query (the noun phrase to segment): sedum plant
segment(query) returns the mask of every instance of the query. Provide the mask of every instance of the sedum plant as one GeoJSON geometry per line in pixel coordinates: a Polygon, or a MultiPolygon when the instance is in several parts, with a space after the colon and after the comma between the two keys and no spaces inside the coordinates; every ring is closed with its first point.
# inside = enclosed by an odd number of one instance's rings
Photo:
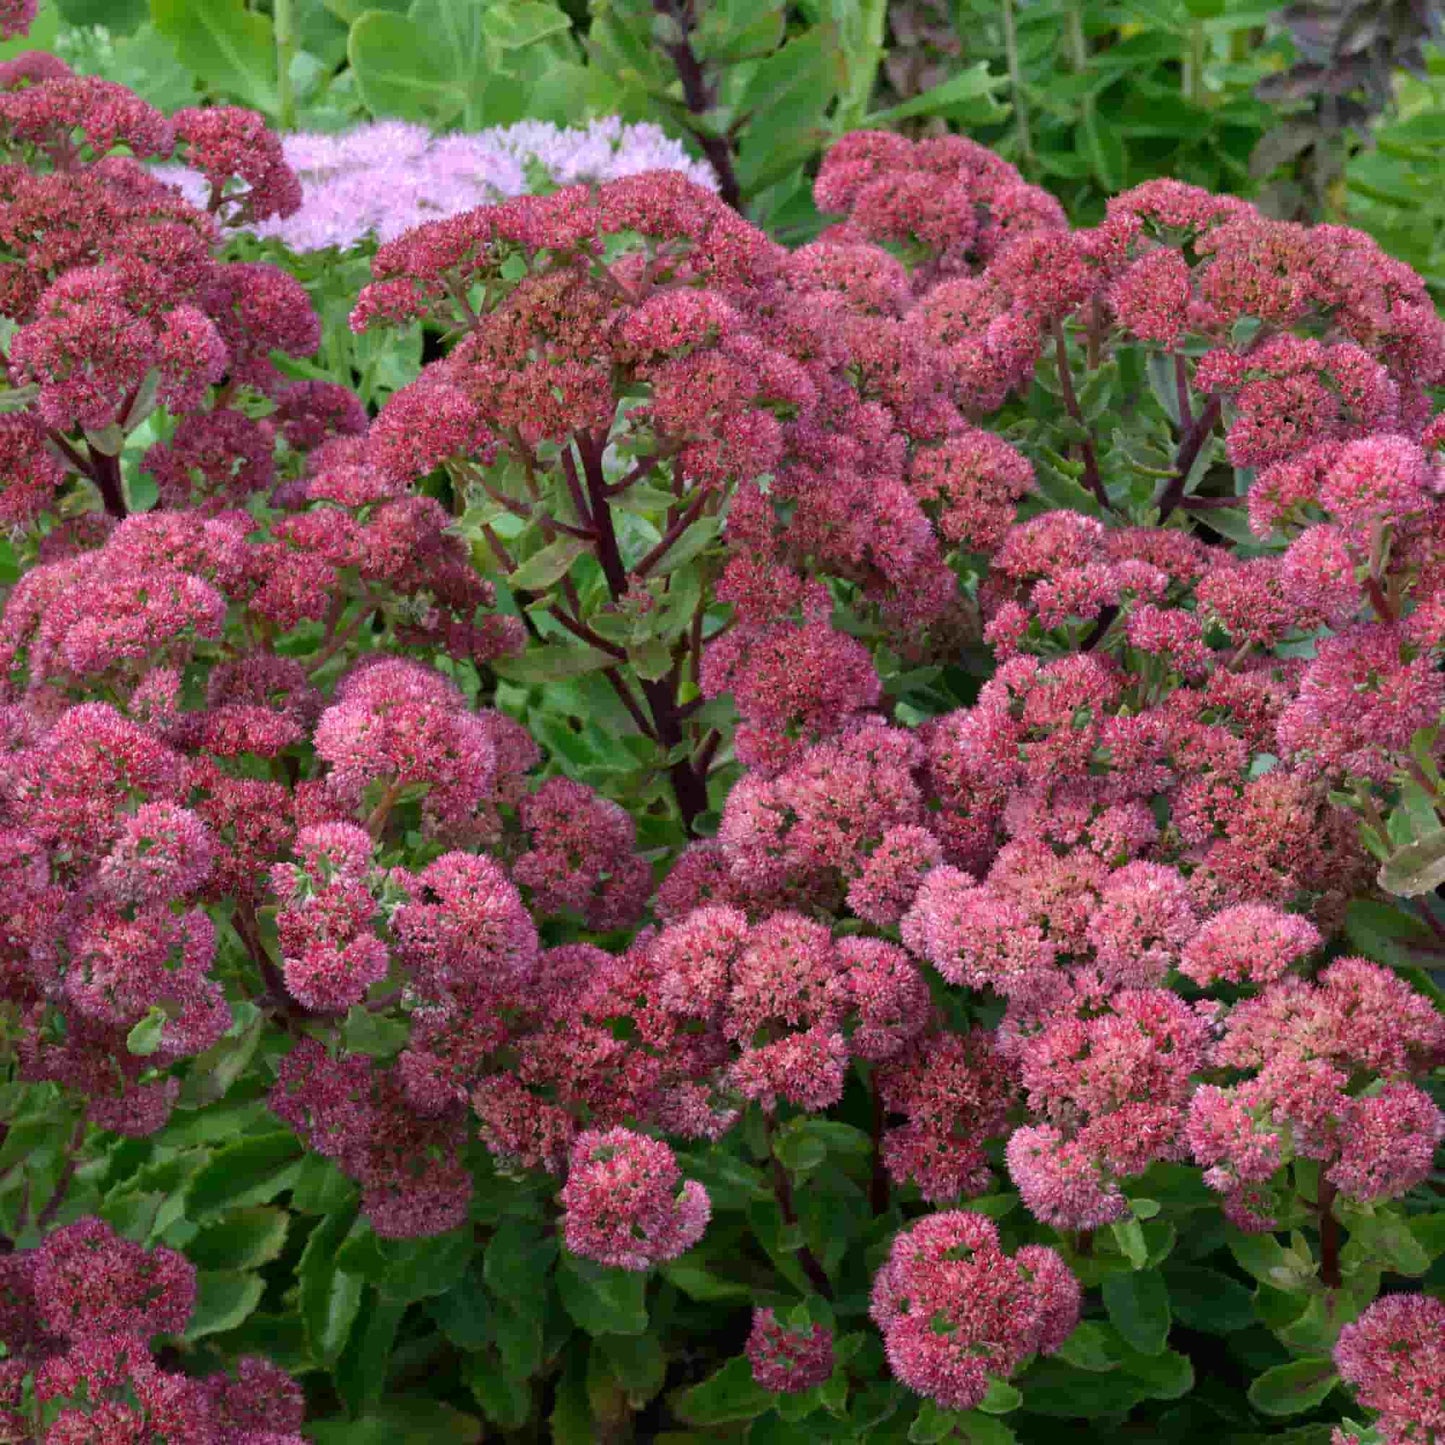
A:
{"type": "Polygon", "coordinates": [[[8,584],[0,620],[0,859],[7,903],[0,938],[0,1427],[12,1440],[277,1445],[292,1441],[1047,1441],[1113,1425],[1161,1439],[1267,1436],[1291,1419],[1319,1440],[1427,1441],[1440,1431],[1439,1337],[1440,939],[1438,462],[1445,331],[1416,276],[1357,232],[1268,221],[1246,203],[1166,181],[1123,192],[1089,231],[979,144],[855,131],[830,149],[813,192],[830,228],[790,251],[686,176],[661,170],[512,199],[420,225],[380,245],[349,322],[359,335],[425,323],[432,355],[373,415],[346,389],[304,374],[322,328],[286,271],[219,258],[219,223],[285,217],[301,200],[279,144],[250,113],[211,108],[165,119],[128,93],[33,55],[0,72],[8,584]],[[176,149],[211,185],[197,207],[141,166],[176,149]]]}

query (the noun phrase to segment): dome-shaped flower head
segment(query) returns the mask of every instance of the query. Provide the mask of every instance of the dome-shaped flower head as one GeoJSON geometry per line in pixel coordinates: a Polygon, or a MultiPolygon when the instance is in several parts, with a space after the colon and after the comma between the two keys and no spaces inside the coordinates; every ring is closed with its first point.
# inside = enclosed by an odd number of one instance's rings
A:
{"type": "Polygon", "coordinates": [[[926,875],[943,862],[944,852],[941,842],[926,828],[916,824],[905,824],[887,829],[877,846],[862,863],[860,873],[849,883],[846,900],[849,907],[859,917],[880,927],[891,927],[897,924],[914,901],[926,875]]]}
{"type": "Polygon", "coordinates": [[[297,858],[297,863],[278,865],[272,872],[272,888],[286,901],[294,901],[339,882],[353,884],[361,882],[370,868],[376,844],[365,830],[348,823],[323,823],[300,828],[292,845],[297,858]]]}
{"type": "Polygon", "coordinates": [[[1342,528],[1322,523],[1305,528],[1291,543],[1280,562],[1280,584],[1286,600],[1307,614],[1317,614],[1330,626],[1337,629],[1354,617],[1362,604],[1362,588],[1355,575],[1356,561],[1342,528]]]}
{"type": "Polygon", "coordinates": [[[1396,755],[1406,751],[1417,731],[1436,725],[1445,702],[1445,682],[1433,656],[1417,651],[1398,627],[1386,624],[1361,624],[1322,640],[1304,673],[1297,697],[1280,716],[1277,733],[1280,754],[1315,768],[1356,772],[1384,783],[1398,766],[1396,755]]]}
{"type": "Polygon", "coordinates": [[[942,866],[928,873],[901,925],[904,944],[928,960],[949,983],[978,990],[990,989],[1005,996],[1030,989],[1035,979],[1054,965],[1054,947],[1025,909],[978,883],[960,869],[942,866]]]}
{"type": "Polygon", "coordinates": [[[202,885],[210,874],[216,849],[210,832],[194,812],[171,803],[145,803],[125,820],[120,835],[99,867],[98,883],[109,896],[120,904],[153,903],[183,898],[202,885]]]}
{"type": "Polygon", "coordinates": [[[1360,1404],[1379,1413],[1378,1430],[1386,1445],[1434,1445],[1445,1436],[1445,1302],[1425,1294],[1386,1294],[1369,1305],[1357,1320],[1343,1326],[1333,1356],[1342,1376],[1355,1390],[1360,1404]]]}
{"type": "Polygon", "coordinates": [[[1385,1084],[1378,1094],[1370,1094],[1351,1100],[1339,1132],[1340,1157],[1327,1174],[1345,1196],[1364,1201],[1391,1199],[1403,1195],[1429,1177],[1438,1146],[1445,1137],[1445,1116],[1424,1091],[1410,1083],[1396,1081],[1385,1084]]]}
{"type": "Polygon", "coordinates": [[[1018,1128],[1011,1136],[1004,1152],[1009,1175],[1029,1212],[1041,1222],[1060,1229],[1094,1229],[1127,1217],[1130,1205],[1100,1159],[1079,1140],[1067,1140],[1055,1126],[1043,1125],[1018,1128]]]}
{"type": "Polygon", "coordinates": [[[45,431],[36,418],[25,412],[0,415],[0,472],[5,478],[5,486],[0,492],[0,526],[8,530],[28,526],[52,505],[56,491],[67,475],[58,460],[47,447],[45,431]]]}
{"type": "Polygon", "coordinates": [[[334,703],[320,718],[313,738],[318,756],[331,765],[329,787],[348,808],[358,808],[368,787],[378,782],[395,795],[408,785],[426,786],[425,815],[434,831],[464,825],[491,795],[496,769],[496,752],[489,726],[466,709],[460,693],[442,676],[410,662],[387,660],[360,669],[339,686],[334,703]]]}
{"type": "Polygon", "coordinates": [[[1172,347],[1187,330],[1192,289],[1189,266],[1180,253],[1171,247],[1160,247],[1139,257],[1110,286],[1107,293],[1109,304],[1119,325],[1138,339],[1172,347]]]}
{"type": "Polygon", "coordinates": [[[937,446],[918,450],[910,465],[910,485],[924,505],[937,508],[941,534],[947,539],[975,552],[990,552],[999,545],[1015,517],[1017,501],[1034,489],[1033,468],[1025,456],[994,433],[975,428],[951,435],[937,446]]]}
{"type": "Polygon", "coordinates": [[[984,1193],[994,1177],[983,1145],[1004,1132],[1009,1109],[1018,1099],[1014,1071],[1000,1053],[995,1035],[978,1028],[966,1034],[940,1032],[924,1035],[878,1067],[879,1090],[889,1113],[904,1115],[908,1123],[886,1131],[882,1156],[890,1176],[900,1184],[912,1181],[931,1203],[984,1193]]]}
{"type": "Polygon", "coordinates": [[[418,987],[431,997],[444,998],[454,990],[522,979],[534,966],[539,950],[537,931],[517,889],[500,866],[488,857],[452,852],[431,862],[407,887],[412,899],[395,910],[391,923],[401,961],[412,970],[418,987]]]}
{"type": "Polygon", "coordinates": [[[805,1028],[816,1024],[831,1028],[840,1022],[846,1003],[846,986],[839,958],[827,926],[794,912],[776,913],[752,929],[747,945],[734,964],[726,1003],[725,1028],[730,1037],[746,1044],[754,1041],[759,1032],[768,1028],[805,1028]]]}
{"type": "Polygon", "coordinates": [[[572,1148],[568,1178],[558,1198],[564,1210],[561,1223],[567,1248],[576,1254],[608,1266],[644,1271],[653,1264],[678,1257],[700,1240],[710,1216],[710,1201],[701,1183],[683,1181],[672,1151],[666,1143],[621,1127],[579,1134],[572,1148]]]}
{"type": "Polygon", "coordinates": [[[1434,472],[1421,446],[1405,436],[1385,434],[1366,437],[1345,443],[1325,470],[1319,493],[1320,505],[1347,526],[1365,526],[1374,521],[1401,521],[1426,507],[1434,493],[1434,472]]]}
{"type": "Polygon", "coordinates": [[[745,1098],[759,1102],[765,1113],[775,1112],[780,1097],[807,1111],[818,1111],[834,1105],[842,1098],[848,1063],[848,1045],[842,1033],[818,1025],[745,1047],[726,1073],[726,1084],[745,1098]]]}
{"type": "Polygon", "coordinates": [[[891,1372],[904,1384],[948,1409],[973,1410],[986,1396],[991,1378],[1007,1379],[1029,1355],[1056,1351],[1077,1323],[1081,1291],[1056,1251],[1034,1246],[1011,1257],[1001,1250],[997,1228],[985,1216],[965,1211],[948,1211],[925,1217],[896,1235],[889,1256],[874,1280],[870,1312],[882,1333],[891,1372]]]}
{"type": "Polygon", "coordinates": [[[252,111],[230,105],[181,109],[172,118],[178,142],[186,148],[190,164],[208,179],[214,203],[228,202],[235,215],[251,221],[294,214],[302,202],[302,186],[284,158],[280,138],[268,129],[263,117],[252,111]],[[236,179],[245,183],[245,190],[239,193],[229,183],[236,179]]]}
{"type": "Polygon", "coordinates": [[[739,627],[708,647],[701,675],[702,690],[709,698],[731,692],[741,715],[738,757],[746,765],[773,773],[797,759],[807,746],[836,733],[849,716],[876,706],[881,688],[869,653],[860,643],[820,621],[800,626],[785,624],[739,627]]]}
{"type": "Polygon", "coordinates": [[[1180,1106],[1188,1098],[1191,1074],[1204,1065],[1210,1040],[1208,1023],[1179,997],[1166,989],[1120,989],[1108,999],[1108,1010],[1086,1018],[1062,1013],[1019,1044],[1020,1074],[1032,1108],[1062,1122],[1083,1116],[1099,1117],[1130,1104],[1180,1106]]]}
{"type": "Polygon", "coordinates": [[[931,1010],[931,997],[925,979],[903,949],[884,940],[849,936],[838,941],[837,948],[857,1024],[849,1038],[850,1051],[857,1057],[878,1062],[894,1057],[926,1028],[931,1010]]]}
{"type": "Polygon", "coordinates": [[[1106,979],[1115,987],[1145,987],[1162,982],[1199,926],[1187,881],[1175,867],[1137,860],[1116,871],[1102,887],[1099,904],[1088,921],[1087,936],[1095,951],[1095,962],[1106,979]]]}
{"type": "MultiPolygon", "coordinates": [[[[133,1335],[119,1334],[88,1338],[40,1364],[34,1375],[34,1395],[45,1411],[45,1445],[116,1445],[136,1441],[164,1439],[177,1445],[197,1445],[217,1439],[213,1416],[202,1384],[191,1377],[158,1369],[143,1340],[133,1335]]],[[[290,1445],[300,1436],[256,1437],[265,1445],[290,1445]]]]}
{"type": "Polygon", "coordinates": [[[1218,1062],[1226,1067],[1259,1069],[1283,1057],[1326,1060],[1351,1072],[1357,1069],[1389,1076],[1424,1073],[1445,1058],[1445,1019],[1431,1002],[1390,969],[1353,956],[1333,961],[1314,984],[1288,976],[1267,987],[1258,997],[1237,1004],[1226,1018],[1224,1037],[1218,1047],[1218,1062]]]}
{"type": "Polygon", "coordinates": [[[9,40],[26,33],[36,17],[38,6],[38,0],[4,0],[0,5],[0,39],[9,40]]]}
{"type": "Polygon", "coordinates": [[[1227,908],[1210,918],[1187,945],[1179,962],[1180,972],[1203,988],[1218,982],[1263,984],[1274,981],[1320,946],[1323,941],[1318,929],[1301,915],[1287,913],[1268,904],[1240,904],[1227,908]]]}
{"type": "Polygon", "coordinates": [[[666,1009],[688,1015],[708,1018],[723,1002],[729,989],[733,969],[749,939],[749,926],[746,916],[737,909],[721,905],[698,908],[662,929],[649,946],[656,975],[657,1001],[666,1009]]]}
{"type": "Polygon", "coordinates": [[[173,801],[181,787],[181,758],[146,730],[122,717],[114,708],[102,703],[87,703],[68,709],[35,747],[19,755],[7,788],[16,820],[47,844],[68,846],[84,857],[104,852],[125,827],[123,805],[138,795],[154,801],[173,801]]]}
{"type": "Polygon", "coordinates": [[[1233,1090],[1202,1084],[1190,1098],[1186,1137],[1193,1158],[1204,1170],[1204,1182],[1211,1188],[1228,1194],[1236,1191],[1243,1185],[1267,1182],[1283,1160],[1283,1139],[1280,1130],[1272,1125],[1267,1100],[1248,1084],[1233,1090]]]}
{"type": "Polygon", "coordinates": [[[203,1383],[218,1425],[224,1432],[235,1432],[240,1438],[233,1442],[230,1433],[223,1437],[228,1445],[283,1445],[290,1445],[290,1437],[299,1435],[305,1412],[305,1397],[301,1388],[289,1374],[269,1360],[258,1356],[242,1356],[235,1362],[234,1375],[223,1371],[208,1376],[203,1383]]]}
{"type": "Polygon", "coordinates": [[[195,1269],[180,1253],[160,1245],[152,1251],[121,1237],[100,1218],[86,1218],[50,1233],[36,1253],[33,1280],[35,1303],[47,1330],[71,1341],[111,1334],[130,1334],[145,1337],[160,1333],[179,1334],[184,1330],[195,1301],[195,1269]]]}
{"type": "Polygon", "coordinates": [[[815,1323],[805,1329],[795,1329],[780,1323],[771,1308],[754,1309],[751,1329],[745,1348],[754,1380],[765,1389],[778,1393],[801,1393],[825,1382],[831,1377],[834,1366],[833,1334],[825,1326],[815,1323]]]}
{"type": "Polygon", "coordinates": [[[652,868],[637,854],[634,821],[624,808],[574,780],[558,777],[546,780],[536,793],[521,799],[517,812],[531,845],[513,864],[512,873],[516,882],[531,891],[532,906],[539,915],[572,912],[582,914],[590,927],[602,931],[635,924],[652,889],[652,868]]]}

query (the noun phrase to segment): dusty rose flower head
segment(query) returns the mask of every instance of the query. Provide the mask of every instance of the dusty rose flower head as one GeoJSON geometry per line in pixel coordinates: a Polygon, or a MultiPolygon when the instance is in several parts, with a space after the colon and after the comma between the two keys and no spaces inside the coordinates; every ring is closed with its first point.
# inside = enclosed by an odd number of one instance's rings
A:
{"type": "Polygon", "coordinates": [[[1186,881],[1176,868],[1138,860],[1114,872],[1101,890],[1099,904],[1088,921],[1087,936],[1095,951],[1095,961],[1102,974],[1117,987],[1144,987],[1161,982],[1197,933],[1198,921],[1186,881]]]}
{"type": "Polygon", "coordinates": [[[205,882],[212,869],[215,846],[209,831],[196,813],[168,802],[145,803],[126,819],[120,835],[99,868],[98,881],[103,890],[119,904],[146,903],[184,898],[205,882]]]}
{"type": "Polygon", "coordinates": [[[884,1137],[883,1159],[890,1176],[899,1183],[914,1182],[925,1199],[936,1203],[984,1193],[994,1178],[983,1144],[1004,1132],[1009,1108],[1018,1098],[1014,1070],[1000,1053],[995,1036],[978,1028],[965,1035],[943,1032],[926,1035],[913,1041],[904,1051],[883,1062],[878,1069],[879,1088],[888,1112],[904,1116],[906,1123],[889,1129],[884,1137]]]}
{"type": "Polygon", "coordinates": [[[535,964],[539,947],[536,927],[516,888],[499,865],[490,858],[454,852],[443,855],[413,877],[398,878],[411,897],[392,913],[391,924],[401,961],[412,970],[419,987],[431,997],[445,997],[451,990],[499,979],[525,978],[535,964]]]}
{"type": "Polygon", "coordinates": [[[671,1149],[665,1143],[620,1127],[580,1134],[572,1147],[568,1179],[558,1198],[564,1209],[562,1228],[567,1247],[576,1254],[610,1266],[644,1271],[655,1263],[678,1257],[700,1240],[711,1212],[707,1193],[697,1181],[683,1181],[671,1149]]]}
{"type": "Polygon", "coordinates": [[[1426,1294],[1386,1294],[1372,1303],[1357,1320],[1343,1327],[1333,1354],[1341,1375],[1355,1390],[1361,1404],[1379,1413],[1378,1427],[1387,1445],[1430,1445],[1445,1435],[1445,1303],[1426,1294]]]}
{"type": "Polygon", "coordinates": [[[1187,945],[1178,964],[1181,973],[1203,987],[1217,982],[1265,984],[1276,979],[1315,950],[1323,941],[1318,929],[1305,918],[1264,904],[1240,904],[1226,909],[1209,919],[1187,945]]]}
{"type": "Polygon", "coordinates": [[[1007,1379],[1028,1355],[1056,1351],[1078,1320],[1081,1292],[1077,1282],[1054,1250],[1033,1246],[1010,1258],[1000,1247],[997,1229],[984,1215],[949,1210],[923,1218],[896,1236],[888,1259],[875,1277],[870,1312],[883,1334],[889,1365],[902,1384],[950,1409],[974,1409],[985,1396],[990,1377],[1007,1379]]]}
{"type": "Polygon", "coordinates": [[[88,1218],[52,1232],[36,1253],[32,1288],[39,1314],[47,1330],[72,1341],[117,1334],[148,1335],[182,1333],[195,1301],[195,1270],[183,1256],[162,1246],[150,1251],[119,1236],[99,1218],[88,1218]]]}
{"type": "Polygon", "coordinates": [[[1128,1217],[1130,1205],[1097,1156],[1078,1140],[1067,1140],[1053,1125],[1019,1127],[1011,1136],[1005,1151],[1009,1175],[1029,1212],[1041,1222],[1062,1229],[1093,1229],[1128,1217]]]}
{"type": "Polygon", "coordinates": [[[745,1348],[755,1381],[765,1389],[778,1393],[801,1393],[825,1382],[832,1375],[834,1364],[832,1332],[819,1323],[805,1330],[796,1330],[779,1322],[773,1309],[754,1309],[752,1326],[745,1348]]]}
{"type": "Polygon", "coordinates": [[[1339,1137],[1340,1155],[1328,1174],[1344,1194],[1360,1200],[1396,1199],[1429,1177],[1438,1145],[1445,1139],[1445,1117],[1424,1090],[1401,1081],[1387,1083],[1380,1092],[1352,1100],[1344,1116],[1339,1137]]]}
{"type": "Polygon", "coordinates": [[[581,914],[592,928],[603,931],[635,924],[652,890],[652,869],[635,851],[636,839],[632,817],[618,804],[569,779],[553,778],[519,803],[518,814],[532,846],[513,863],[514,880],[531,891],[532,907],[539,916],[570,911],[581,914]]]}

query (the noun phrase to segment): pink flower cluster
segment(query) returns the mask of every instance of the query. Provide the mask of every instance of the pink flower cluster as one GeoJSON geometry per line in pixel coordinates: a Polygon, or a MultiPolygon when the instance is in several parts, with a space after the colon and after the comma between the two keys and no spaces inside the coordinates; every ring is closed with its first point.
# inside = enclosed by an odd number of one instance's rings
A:
{"type": "Polygon", "coordinates": [[[53,1445],[74,1441],[116,1442],[162,1438],[191,1445],[300,1445],[304,1403],[301,1389],[283,1370],[258,1357],[241,1357],[234,1376],[223,1372],[197,1379],[160,1367],[149,1346],[156,1335],[181,1335],[189,1320],[196,1297],[196,1272],[181,1254],[161,1246],[150,1251],[116,1234],[109,1225],[94,1217],[54,1230],[38,1248],[0,1257],[0,1334],[8,1348],[0,1367],[0,1427],[13,1439],[53,1445]],[[43,1409],[43,1434],[33,1433],[29,1397],[43,1409]]]}
{"type": "Polygon", "coordinates": [[[665,1143],[623,1128],[582,1132],[573,1145],[567,1181],[558,1197],[563,1209],[561,1225],[568,1250],[604,1265],[637,1271],[682,1255],[701,1239],[712,1210],[704,1186],[693,1180],[683,1181],[671,1150],[665,1143]]]}
{"type": "Polygon", "coordinates": [[[910,1388],[952,1410],[971,1410],[985,1398],[991,1379],[1007,1379],[1031,1354],[1052,1354],[1066,1341],[1079,1319],[1081,1287],[1055,1250],[1031,1244],[1010,1255],[1002,1250],[996,1226],[984,1215],[954,1210],[926,1216],[895,1236],[888,1258],[875,1277],[870,1312],[881,1333],[893,1375],[910,1388]]]}
{"type": "Polygon", "coordinates": [[[818,1322],[800,1331],[778,1321],[774,1309],[754,1309],[752,1326],[745,1348],[755,1382],[774,1393],[798,1394],[828,1381],[834,1370],[833,1333],[818,1322]]]}
{"type": "Polygon", "coordinates": [[[1379,1413],[1375,1428],[1382,1445],[1434,1445],[1445,1436],[1445,1302],[1427,1295],[1388,1294],[1373,1302],[1359,1318],[1342,1329],[1333,1355],[1341,1374],[1355,1389],[1360,1403],[1379,1413]]]}
{"type": "Polygon", "coordinates": [[[1445,1115],[1410,1077],[1424,1074],[1445,1057],[1445,1018],[1389,970],[1358,958],[1342,958],[1329,965],[1313,984],[1296,977],[1283,978],[1230,1011],[1214,1056],[1221,1067],[1256,1071],[1246,1082],[1234,1086],[1201,1085],[1191,1098],[1187,1135],[1194,1160],[1205,1168],[1205,1182],[1225,1194],[1227,1210],[1244,1228],[1271,1228],[1270,1208],[1259,1190],[1290,1157],[1316,1160],[1323,1166],[1325,1181],[1346,1198],[1366,1203],[1399,1197],[1430,1176],[1436,1148],[1445,1137],[1445,1115]],[[1378,1081],[1362,1092],[1349,1092],[1351,1080],[1362,1075],[1378,1081]]]}

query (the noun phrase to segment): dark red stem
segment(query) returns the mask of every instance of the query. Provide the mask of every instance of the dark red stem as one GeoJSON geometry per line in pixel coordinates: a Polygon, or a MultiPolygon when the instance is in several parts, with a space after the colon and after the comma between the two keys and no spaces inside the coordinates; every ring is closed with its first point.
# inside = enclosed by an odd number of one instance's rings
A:
{"type": "MultiPolygon", "coordinates": [[[[585,434],[577,437],[577,450],[581,459],[597,557],[613,599],[618,600],[628,591],[629,579],[615,530],[602,463],[604,440],[594,435],[585,434]]],[[[667,677],[639,683],[653,720],[652,734],[660,747],[671,753],[684,739],[683,724],[677,707],[677,667],[667,677]]],[[[669,766],[670,780],[685,830],[692,835],[697,818],[708,809],[706,767],[700,768],[685,756],[669,766]]]]}
{"type": "MultiPolygon", "coordinates": [[[[774,1190],[785,1223],[795,1227],[798,1222],[791,1181],[785,1168],[775,1155],[770,1155],[774,1190]]],[[[796,1251],[800,1264],[817,1293],[826,1299],[831,1299],[833,1295],[831,1284],[822,1266],[807,1244],[801,1244],[796,1251]]],[[[769,1135],[773,1131],[769,1120],[769,1135]]]]}
{"type": "Polygon", "coordinates": [[[1175,472],[1160,497],[1160,524],[1178,507],[1184,496],[1184,490],[1193,467],[1221,412],[1222,398],[1217,394],[1211,396],[1198,416],[1186,431],[1177,456],[1175,472]]]}
{"type": "Polygon", "coordinates": [[[118,457],[102,453],[92,453],[90,474],[101,494],[107,514],[121,520],[128,515],[123,493],[119,461],[118,457]]]}
{"type": "MultiPolygon", "coordinates": [[[[1068,356],[1066,337],[1061,322],[1055,321],[1053,326],[1057,363],[1064,403],[1071,418],[1081,427],[1088,428],[1075,392],[1068,356]]],[[[1111,506],[1100,474],[1092,437],[1086,437],[1080,444],[1084,467],[1084,480],[1089,490],[1106,509],[1111,506]]]]}
{"type": "MultiPolygon", "coordinates": [[[[677,72],[687,109],[695,118],[705,117],[715,104],[712,89],[690,44],[690,33],[693,27],[692,7],[688,0],[653,0],[654,11],[677,26],[677,38],[661,47],[672,62],[677,72]]],[[[694,133],[699,144],[718,177],[720,195],[725,202],[736,210],[742,210],[742,198],[730,145],[722,137],[705,134],[699,127],[694,133]]]]}

